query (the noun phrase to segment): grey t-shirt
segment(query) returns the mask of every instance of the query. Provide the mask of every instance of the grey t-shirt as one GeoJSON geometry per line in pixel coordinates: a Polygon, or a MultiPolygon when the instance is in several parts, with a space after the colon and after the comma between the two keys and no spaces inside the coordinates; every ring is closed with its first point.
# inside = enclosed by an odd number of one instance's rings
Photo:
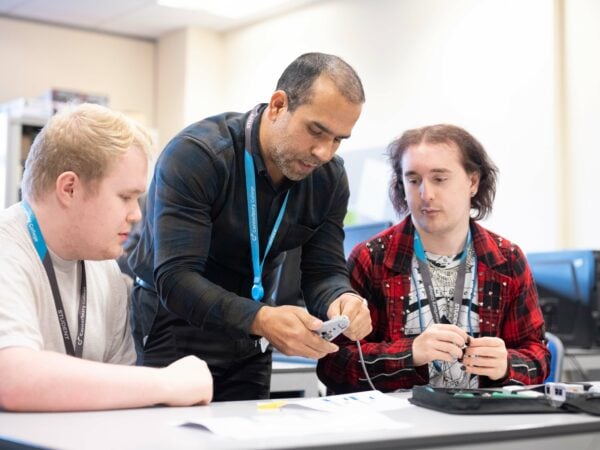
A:
{"type": "MultiPolygon", "coordinates": [[[[21,347],[65,353],[65,348],[59,324],[55,305],[47,275],[27,231],[27,221],[22,205],[18,203],[0,212],[0,348],[21,347]]],[[[134,364],[135,352],[129,328],[127,287],[115,261],[86,261],[87,309],[83,356],[87,360],[120,364],[134,364]]],[[[77,332],[77,320],[81,275],[79,262],[64,260],[51,253],[66,316],[72,338],[77,332]]]]}

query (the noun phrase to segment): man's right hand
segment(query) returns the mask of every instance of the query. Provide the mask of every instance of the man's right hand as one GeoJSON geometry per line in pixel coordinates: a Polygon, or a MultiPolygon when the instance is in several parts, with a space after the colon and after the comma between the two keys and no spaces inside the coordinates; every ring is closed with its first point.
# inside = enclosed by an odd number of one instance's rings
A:
{"type": "Polygon", "coordinates": [[[450,362],[454,360],[459,359],[463,356],[463,348],[469,340],[469,336],[466,332],[455,325],[445,324],[432,324],[425,329],[421,334],[414,339],[412,349],[414,366],[420,366],[433,361],[438,360],[450,362]]]}
{"type": "Polygon", "coordinates": [[[285,305],[276,307],[264,306],[258,312],[251,326],[251,333],[265,337],[271,344],[284,354],[290,356],[299,356],[316,359],[322,358],[327,354],[339,350],[336,345],[321,338],[316,332],[323,324],[321,320],[311,315],[303,308],[295,306],[285,305]]]}

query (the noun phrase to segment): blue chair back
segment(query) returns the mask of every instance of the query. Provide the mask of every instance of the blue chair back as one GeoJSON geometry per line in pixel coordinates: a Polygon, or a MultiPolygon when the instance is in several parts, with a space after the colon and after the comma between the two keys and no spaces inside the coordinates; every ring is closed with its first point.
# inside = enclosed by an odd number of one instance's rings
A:
{"type": "Polygon", "coordinates": [[[563,344],[559,337],[547,331],[545,335],[547,342],[547,346],[551,354],[550,372],[545,382],[560,382],[562,378],[563,362],[565,352],[563,344]]]}

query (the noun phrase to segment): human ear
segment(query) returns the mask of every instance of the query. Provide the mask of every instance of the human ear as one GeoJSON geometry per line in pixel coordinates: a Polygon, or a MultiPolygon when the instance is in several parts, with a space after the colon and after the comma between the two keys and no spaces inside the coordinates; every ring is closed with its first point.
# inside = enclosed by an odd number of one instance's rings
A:
{"type": "Polygon", "coordinates": [[[276,90],[272,95],[268,107],[267,115],[270,120],[275,120],[278,115],[282,112],[287,111],[288,103],[288,98],[286,93],[282,90],[276,90]]]}
{"type": "Polygon", "coordinates": [[[480,175],[479,172],[474,172],[470,174],[471,186],[471,197],[474,197],[477,193],[479,186],[480,179],[480,175]]]}
{"type": "Polygon", "coordinates": [[[80,180],[77,174],[71,171],[67,171],[60,174],[56,180],[55,187],[56,195],[59,202],[63,204],[67,204],[71,202],[75,196],[75,192],[80,185],[80,180]]]}

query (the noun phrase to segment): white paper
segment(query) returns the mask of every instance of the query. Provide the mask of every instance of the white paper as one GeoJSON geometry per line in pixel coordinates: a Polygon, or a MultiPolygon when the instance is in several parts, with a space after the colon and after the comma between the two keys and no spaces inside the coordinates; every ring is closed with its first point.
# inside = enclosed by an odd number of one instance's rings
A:
{"type": "Polygon", "coordinates": [[[320,411],[335,412],[351,409],[359,409],[379,412],[405,408],[414,406],[406,399],[402,399],[385,394],[379,391],[373,391],[359,392],[350,394],[338,395],[304,399],[305,400],[289,401],[283,407],[287,408],[297,406],[316,410],[320,411]]]}
{"type": "Polygon", "coordinates": [[[410,407],[415,407],[405,399],[401,399],[376,391],[366,391],[357,393],[305,399],[301,400],[278,400],[257,403],[257,413],[253,416],[208,418],[188,421],[180,425],[201,427],[217,435],[240,440],[246,439],[293,436],[302,436],[308,432],[312,434],[351,433],[407,428],[411,425],[391,419],[381,412],[410,407]]]}

